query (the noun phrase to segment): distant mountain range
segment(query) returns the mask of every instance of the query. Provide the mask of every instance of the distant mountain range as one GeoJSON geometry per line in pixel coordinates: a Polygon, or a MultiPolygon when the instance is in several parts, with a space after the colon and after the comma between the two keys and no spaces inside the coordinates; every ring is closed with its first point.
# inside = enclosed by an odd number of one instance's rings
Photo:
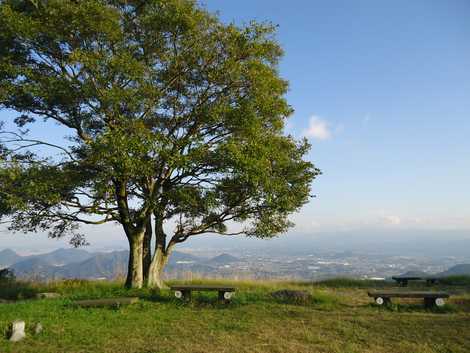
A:
{"type": "MultiPolygon", "coordinates": [[[[41,280],[77,278],[88,279],[110,279],[125,276],[127,272],[127,264],[129,255],[129,251],[117,251],[106,253],[92,253],[79,249],[59,249],[46,254],[27,256],[20,256],[8,248],[0,252],[0,268],[11,268],[18,278],[41,280]]],[[[227,254],[222,254],[211,259],[202,258],[186,253],[175,251],[171,256],[165,271],[175,277],[184,272],[207,274],[213,273],[219,268],[242,260],[227,254]]]]}
{"type": "MultiPolygon", "coordinates": [[[[10,249],[0,250],[0,268],[11,268],[18,278],[40,280],[63,279],[79,278],[84,279],[110,279],[126,276],[129,251],[98,252],[94,253],[79,249],[61,249],[45,254],[26,256],[20,256],[10,249]]],[[[165,271],[168,278],[186,278],[194,276],[211,277],[224,277],[231,278],[239,274],[237,268],[245,267],[244,261],[229,254],[221,254],[212,258],[199,257],[188,253],[175,251],[171,256],[165,271]]],[[[410,271],[400,276],[413,276],[424,277],[428,276],[439,277],[458,275],[470,275],[470,264],[461,264],[452,267],[441,273],[433,274],[420,271],[410,271]]]]}

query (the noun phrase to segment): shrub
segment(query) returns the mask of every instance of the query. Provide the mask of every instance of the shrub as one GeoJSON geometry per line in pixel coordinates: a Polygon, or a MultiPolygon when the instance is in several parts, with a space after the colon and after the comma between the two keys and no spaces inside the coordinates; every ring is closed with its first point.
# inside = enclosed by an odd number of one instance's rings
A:
{"type": "Polygon", "coordinates": [[[14,300],[18,300],[35,297],[36,291],[29,283],[17,281],[13,271],[9,269],[2,269],[0,272],[0,299],[14,300]]]}
{"type": "Polygon", "coordinates": [[[16,278],[14,274],[13,270],[9,269],[10,268],[0,269],[0,284],[8,284],[12,283],[16,281],[16,278]]]}

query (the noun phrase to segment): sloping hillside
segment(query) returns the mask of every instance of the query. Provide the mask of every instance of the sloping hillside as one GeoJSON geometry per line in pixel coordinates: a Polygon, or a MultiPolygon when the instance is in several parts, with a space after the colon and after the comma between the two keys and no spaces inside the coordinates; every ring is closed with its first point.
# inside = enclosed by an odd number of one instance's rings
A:
{"type": "Polygon", "coordinates": [[[231,263],[240,262],[241,260],[229,254],[224,253],[224,254],[219,255],[207,261],[207,264],[214,265],[218,265],[218,266],[222,265],[226,265],[231,263]]]}
{"type": "Polygon", "coordinates": [[[395,277],[426,277],[431,275],[432,274],[423,271],[419,271],[413,270],[415,271],[408,271],[397,276],[395,277]]]}
{"type": "Polygon", "coordinates": [[[29,256],[25,259],[33,259],[38,258],[52,266],[61,266],[72,263],[84,261],[88,259],[93,256],[93,254],[82,249],[75,249],[58,249],[49,253],[38,255],[29,256]]]}
{"type": "Polygon", "coordinates": [[[453,276],[459,276],[463,275],[470,276],[470,264],[460,264],[455,266],[454,266],[443,272],[438,274],[438,276],[442,277],[453,276]]]}
{"type": "MultiPolygon", "coordinates": [[[[18,278],[41,280],[68,278],[95,279],[111,279],[126,276],[127,270],[129,251],[117,251],[106,253],[90,253],[82,250],[72,249],[60,249],[51,253],[24,257],[16,257],[19,261],[10,266],[18,278]]],[[[215,268],[203,263],[205,260],[190,254],[174,251],[171,256],[166,271],[176,276],[179,274],[188,272],[197,273],[211,273],[215,268]]]]}
{"type": "MultiPolygon", "coordinates": [[[[128,251],[122,251],[118,252],[89,254],[84,261],[68,263],[64,265],[53,265],[61,257],[51,256],[36,256],[28,258],[13,265],[11,267],[17,277],[22,278],[47,279],[74,278],[80,278],[89,279],[102,278],[111,279],[121,275],[125,275],[127,271],[128,251]]],[[[75,259],[79,258],[81,256],[76,256],[75,259]]]]}
{"type": "Polygon", "coordinates": [[[26,278],[30,279],[33,278],[39,280],[46,279],[50,279],[54,278],[54,273],[55,267],[51,265],[45,260],[40,257],[33,257],[16,263],[10,267],[14,272],[15,276],[19,278],[26,278]]]}
{"type": "Polygon", "coordinates": [[[127,272],[127,264],[129,255],[129,251],[116,251],[116,252],[96,254],[90,258],[82,262],[69,264],[60,269],[60,275],[64,278],[83,278],[88,279],[101,278],[112,279],[121,276],[125,276],[127,272]]]}
{"type": "Polygon", "coordinates": [[[26,256],[21,256],[10,249],[5,249],[0,252],[0,267],[8,267],[21,262],[26,262],[20,267],[26,268],[28,263],[33,264],[38,261],[43,264],[47,264],[53,266],[62,266],[71,263],[84,261],[93,256],[93,254],[81,249],[58,249],[48,253],[26,256]]]}
{"type": "MultiPolygon", "coordinates": [[[[397,301],[391,309],[376,307],[367,295],[367,289],[355,287],[351,279],[347,288],[338,283],[331,287],[325,283],[316,284],[285,282],[220,282],[224,285],[231,284],[238,288],[231,304],[217,304],[217,293],[194,293],[191,304],[176,299],[171,291],[124,290],[121,283],[70,281],[48,285],[32,284],[28,291],[60,292],[63,298],[53,300],[32,300],[0,305],[0,329],[3,333],[14,319],[26,320],[28,338],[23,341],[12,343],[0,336],[0,352],[21,353],[104,353],[350,353],[467,353],[470,346],[470,287],[459,287],[459,295],[454,295],[448,306],[438,310],[425,310],[421,302],[397,301]],[[127,307],[83,309],[71,305],[71,301],[77,299],[120,297],[121,296],[140,296],[139,303],[127,307]],[[313,298],[300,304],[274,298],[270,293],[281,289],[306,290],[313,298]],[[32,335],[32,326],[38,321],[42,323],[45,331],[39,335],[32,335]]],[[[356,281],[357,286],[363,286],[362,282],[356,281]]]]}
{"type": "Polygon", "coordinates": [[[0,252],[0,268],[11,266],[13,264],[21,260],[23,258],[17,254],[13,251],[9,249],[5,249],[1,251],[0,252]]]}

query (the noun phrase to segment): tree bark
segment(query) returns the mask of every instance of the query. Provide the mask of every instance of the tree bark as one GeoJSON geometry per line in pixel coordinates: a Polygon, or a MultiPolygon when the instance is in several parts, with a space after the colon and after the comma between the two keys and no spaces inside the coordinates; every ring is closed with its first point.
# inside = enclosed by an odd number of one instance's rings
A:
{"type": "Polygon", "coordinates": [[[149,275],[147,280],[147,284],[149,287],[161,289],[167,288],[163,280],[163,272],[166,264],[167,264],[170,253],[169,251],[164,251],[160,246],[156,251],[154,255],[150,266],[149,275]]]}
{"type": "Polygon", "coordinates": [[[152,226],[151,219],[149,216],[149,220],[147,222],[146,229],[144,234],[143,245],[143,271],[144,283],[147,283],[149,275],[150,267],[152,260],[151,246],[152,236],[152,226]]]}
{"type": "Polygon", "coordinates": [[[129,257],[128,270],[127,277],[125,285],[128,288],[142,288],[144,282],[143,273],[143,246],[144,232],[141,233],[133,234],[128,237],[130,249],[129,257]]]}
{"type": "Polygon", "coordinates": [[[150,287],[162,289],[167,288],[162,278],[165,265],[167,264],[169,257],[171,253],[172,247],[166,248],[166,235],[163,229],[163,223],[161,219],[157,213],[155,216],[155,249],[151,264],[150,265],[148,277],[147,281],[147,285],[150,287]]]}

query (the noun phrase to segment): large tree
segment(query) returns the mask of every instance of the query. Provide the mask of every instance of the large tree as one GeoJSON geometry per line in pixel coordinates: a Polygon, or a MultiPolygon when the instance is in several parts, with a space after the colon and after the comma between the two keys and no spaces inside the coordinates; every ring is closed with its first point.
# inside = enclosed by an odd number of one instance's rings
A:
{"type": "Polygon", "coordinates": [[[161,273],[174,246],[196,235],[209,233],[272,237],[286,231],[291,224],[287,218],[308,200],[311,182],[320,171],[304,158],[310,147],[306,140],[298,141],[283,133],[284,121],[293,111],[284,98],[288,83],[280,78],[276,67],[283,52],[275,39],[273,26],[254,22],[242,27],[224,23],[191,0],[60,0],[34,1],[0,0],[0,107],[8,110],[16,125],[6,121],[0,131],[0,215],[9,222],[11,230],[32,231],[48,231],[53,238],[69,234],[77,245],[85,241],[77,231],[80,224],[120,223],[130,245],[129,269],[126,283],[127,287],[162,286],[161,273]],[[51,139],[37,124],[52,122],[60,125],[66,138],[61,142],[51,139]]]}

